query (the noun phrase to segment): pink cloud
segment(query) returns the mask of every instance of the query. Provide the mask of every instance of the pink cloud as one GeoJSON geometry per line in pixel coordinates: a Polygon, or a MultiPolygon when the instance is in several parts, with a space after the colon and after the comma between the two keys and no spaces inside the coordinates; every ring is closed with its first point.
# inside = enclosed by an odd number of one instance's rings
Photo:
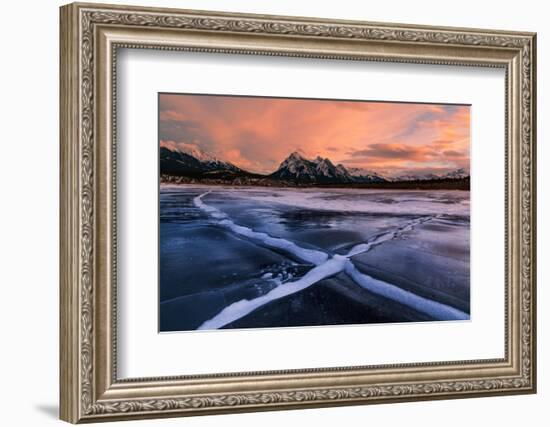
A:
{"type": "Polygon", "coordinates": [[[470,110],[468,106],[456,106],[424,104],[290,99],[272,98],[163,94],[160,98],[159,131],[161,139],[191,142],[215,156],[230,161],[243,168],[258,172],[271,172],[290,152],[300,149],[307,155],[328,157],[336,162],[377,170],[410,168],[412,162],[419,167],[438,169],[469,166],[470,122],[470,110]]]}

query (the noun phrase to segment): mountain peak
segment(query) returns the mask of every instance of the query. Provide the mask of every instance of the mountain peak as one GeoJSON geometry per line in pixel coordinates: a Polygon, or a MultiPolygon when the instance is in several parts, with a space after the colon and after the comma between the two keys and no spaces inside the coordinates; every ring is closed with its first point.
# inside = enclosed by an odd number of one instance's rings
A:
{"type": "Polygon", "coordinates": [[[329,159],[318,156],[312,160],[307,159],[299,151],[294,151],[282,162],[277,170],[270,176],[277,179],[284,179],[302,183],[325,183],[352,182],[353,180],[343,166],[336,168],[329,159]]]}
{"type": "Polygon", "coordinates": [[[350,175],[355,178],[361,180],[365,180],[371,182],[383,182],[388,180],[385,177],[374,171],[362,168],[356,167],[349,167],[348,170],[350,175]]]}
{"type": "Polygon", "coordinates": [[[298,151],[293,151],[287,158],[287,159],[300,160],[305,160],[305,157],[298,151]]]}
{"type": "Polygon", "coordinates": [[[202,162],[219,162],[219,159],[211,155],[196,145],[197,144],[182,142],[173,144],[174,149],[171,149],[171,151],[179,152],[180,153],[187,154],[193,157],[202,162]]]}
{"type": "Polygon", "coordinates": [[[243,171],[232,163],[220,160],[206,152],[195,144],[182,142],[166,141],[161,141],[160,146],[161,150],[160,157],[161,172],[170,174],[186,176],[199,176],[204,174],[237,173],[242,173],[243,171]]]}
{"type": "Polygon", "coordinates": [[[464,169],[466,168],[459,168],[455,170],[450,172],[449,172],[442,177],[446,178],[450,178],[454,179],[459,178],[465,178],[469,176],[469,173],[464,169]]]}

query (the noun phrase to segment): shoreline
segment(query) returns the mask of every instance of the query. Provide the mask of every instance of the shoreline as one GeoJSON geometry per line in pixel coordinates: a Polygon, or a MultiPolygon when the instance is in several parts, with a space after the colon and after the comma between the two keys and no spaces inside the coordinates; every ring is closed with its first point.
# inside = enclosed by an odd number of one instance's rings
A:
{"type": "Polygon", "coordinates": [[[230,186],[239,187],[243,186],[273,188],[362,188],[385,189],[407,190],[411,189],[416,190],[470,190],[470,178],[452,178],[406,181],[359,182],[348,182],[304,183],[291,180],[278,180],[266,178],[223,177],[217,178],[208,178],[197,176],[193,177],[189,176],[170,175],[161,173],[160,178],[160,183],[187,184],[198,184],[230,186]]]}
{"type": "Polygon", "coordinates": [[[470,192],[470,189],[450,188],[401,188],[361,187],[355,187],[315,186],[296,186],[292,187],[288,186],[275,187],[273,186],[251,185],[217,184],[212,184],[201,182],[180,182],[165,182],[161,181],[159,184],[159,188],[167,188],[171,187],[178,188],[182,187],[193,188],[209,188],[216,187],[225,189],[236,190],[242,189],[245,190],[255,190],[270,189],[276,191],[282,191],[286,190],[293,191],[301,191],[308,192],[337,190],[356,191],[363,191],[361,190],[386,192],[387,191],[427,191],[431,192],[438,191],[457,191],[470,192]]]}

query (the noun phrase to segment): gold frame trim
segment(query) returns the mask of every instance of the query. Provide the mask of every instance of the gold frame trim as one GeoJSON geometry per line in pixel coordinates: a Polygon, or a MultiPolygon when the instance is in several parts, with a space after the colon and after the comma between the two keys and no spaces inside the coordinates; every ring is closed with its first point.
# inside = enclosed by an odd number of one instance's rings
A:
{"type": "Polygon", "coordinates": [[[74,423],[83,422],[264,410],[481,396],[485,395],[531,393],[536,391],[535,249],[536,245],[535,127],[536,35],[532,33],[314,19],[76,3],[61,7],[61,27],[60,134],[61,138],[60,299],[60,347],[61,419],[74,423]],[[357,60],[502,67],[506,70],[506,231],[506,296],[505,355],[504,359],[317,369],[116,380],[116,154],[116,52],[118,48],[143,48],[357,60]]]}

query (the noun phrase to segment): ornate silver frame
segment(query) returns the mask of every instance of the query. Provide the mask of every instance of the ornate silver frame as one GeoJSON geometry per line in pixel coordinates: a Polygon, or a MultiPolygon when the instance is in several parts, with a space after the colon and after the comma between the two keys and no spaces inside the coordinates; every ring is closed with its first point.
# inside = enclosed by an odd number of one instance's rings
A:
{"type": "Polygon", "coordinates": [[[360,22],[89,4],[73,4],[61,7],[61,28],[60,133],[61,137],[60,342],[61,419],[74,423],[82,422],[296,408],[527,393],[536,391],[535,288],[536,207],[535,164],[535,34],[531,33],[360,22]],[[121,47],[341,59],[500,67],[506,70],[506,177],[506,290],[505,355],[504,359],[264,372],[168,378],[116,379],[116,217],[115,154],[116,52],[121,47]]]}

